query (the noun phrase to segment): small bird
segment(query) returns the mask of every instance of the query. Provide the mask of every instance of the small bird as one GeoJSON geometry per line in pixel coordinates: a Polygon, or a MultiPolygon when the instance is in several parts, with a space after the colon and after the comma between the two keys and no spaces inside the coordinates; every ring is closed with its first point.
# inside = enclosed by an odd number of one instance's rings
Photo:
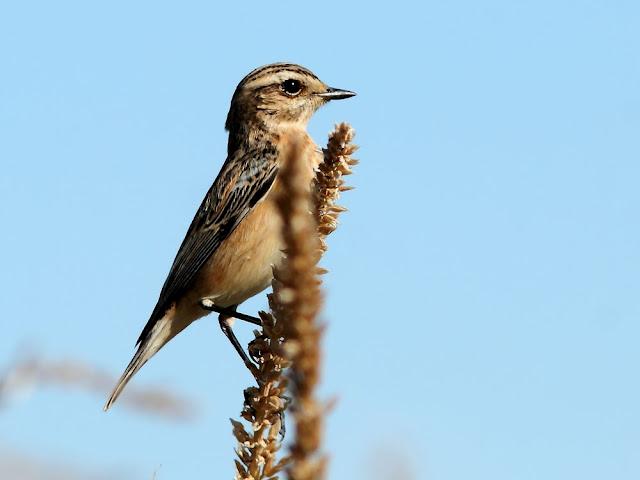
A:
{"type": "Polygon", "coordinates": [[[104,406],[105,411],[111,407],[134,374],[169,341],[194,321],[213,311],[219,313],[220,327],[250,370],[255,373],[255,366],[249,359],[231,329],[233,318],[261,324],[258,318],[236,312],[237,306],[269,286],[273,278],[272,269],[283,259],[280,217],[274,200],[279,192],[278,171],[283,158],[284,145],[294,137],[303,150],[298,160],[306,162],[310,186],[317,166],[321,160],[321,152],[306,131],[307,124],[314,112],[328,101],[353,97],[355,92],[329,87],[308,69],[292,63],[275,63],[255,69],[240,82],[234,92],[225,126],[228,133],[227,159],[199,207],[174,260],[155,307],[136,344],[137,350],[104,406]]]}

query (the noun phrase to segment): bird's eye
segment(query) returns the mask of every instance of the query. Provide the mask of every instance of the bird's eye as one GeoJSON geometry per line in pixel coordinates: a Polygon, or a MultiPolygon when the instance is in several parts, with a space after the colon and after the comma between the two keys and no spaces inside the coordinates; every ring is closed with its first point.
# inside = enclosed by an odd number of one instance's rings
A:
{"type": "Polygon", "coordinates": [[[287,94],[292,96],[296,95],[300,93],[302,89],[302,85],[300,81],[292,79],[288,79],[283,82],[281,86],[282,90],[287,94]]]}

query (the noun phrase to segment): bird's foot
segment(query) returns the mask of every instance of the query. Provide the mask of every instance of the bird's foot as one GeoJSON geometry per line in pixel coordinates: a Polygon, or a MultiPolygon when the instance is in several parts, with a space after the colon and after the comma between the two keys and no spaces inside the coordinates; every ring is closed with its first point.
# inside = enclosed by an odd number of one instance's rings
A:
{"type": "Polygon", "coordinates": [[[214,304],[213,299],[205,298],[200,301],[200,305],[203,309],[225,315],[225,316],[242,320],[255,325],[262,326],[262,320],[258,317],[247,315],[236,311],[234,307],[221,307],[214,304]]]}

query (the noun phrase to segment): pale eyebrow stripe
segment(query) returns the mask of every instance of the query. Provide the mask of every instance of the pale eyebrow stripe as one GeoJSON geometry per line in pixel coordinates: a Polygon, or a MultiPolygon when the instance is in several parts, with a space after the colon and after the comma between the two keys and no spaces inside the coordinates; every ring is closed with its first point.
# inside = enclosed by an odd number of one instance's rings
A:
{"type": "Polygon", "coordinates": [[[241,81],[240,85],[245,86],[270,75],[274,73],[285,72],[289,72],[311,77],[313,78],[317,78],[313,73],[306,69],[295,64],[277,64],[273,65],[267,65],[252,72],[241,81]]]}

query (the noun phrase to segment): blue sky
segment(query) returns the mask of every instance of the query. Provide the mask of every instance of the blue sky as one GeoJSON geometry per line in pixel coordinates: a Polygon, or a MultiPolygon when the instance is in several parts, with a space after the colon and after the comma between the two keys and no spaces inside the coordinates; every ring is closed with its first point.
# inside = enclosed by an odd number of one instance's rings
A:
{"type": "MultiPolygon", "coordinates": [[[[254,67],[275,61],[293,61],[311,68],[330,85],[357,91],[358,97],[326,106],[311,122],[310,131],[320,144],[336,121],[348,120],[357,129],[361,163],[350,182],[358,188],[342,197],[348,209],[325,257],[327,302],[323,395],[339,399],[328,424],[326,448],[331,456],[331,478],[393,479],[401,475],[417,480],[632,479],[640,477],[640,390],[637,371],[640,304],[640,58],[640,3],[631,1],[461,1],[368,3],[259,2],[5,2],[0,8],[0,217],[1,365],[9,364],[27,343],[51,359],[76,358],[118,375],[126,364],[192,215],[224,159],[226,137],[222,126],[235,84],[254,67]]],[[[233,443],[228,417],[237,417],[249,376],[211,317],[193,325],[155,357],[133,381],[137,386],[164,385],[196,399],[203,412],[196,423],[176,424],[134,414],[121,407],[102,414],[103,396],[47,387],[0,411],[0,449],[116,478],[222,478],[232,478],[233,443]]],[[[263,294],[244,305],[244,312],[265,307],[263,294]]],[[[243,339],[250,338],[250,327],[238,326],[243,339]]]]}

